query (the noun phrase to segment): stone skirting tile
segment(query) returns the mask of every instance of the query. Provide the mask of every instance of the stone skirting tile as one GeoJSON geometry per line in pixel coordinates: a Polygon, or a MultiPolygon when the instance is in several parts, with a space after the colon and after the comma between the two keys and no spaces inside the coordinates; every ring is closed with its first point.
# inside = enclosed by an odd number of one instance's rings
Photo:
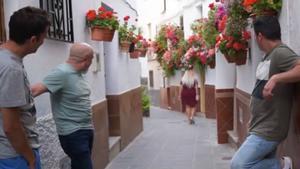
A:
{"type": "Polygon", "coordinates": [[[125,148],[143,129],[143,125],[141,97],[142,88],[138,86],[138,88],[128,91],[119,95],[107,95],[108,105],[109,127],[109,132],[110,136],[121,136],[121,149],[125,148]]]}
{"type": "Polygon", "coordinates": [[[237,88],[236,88],[234,93],[235,97],[234,96],[235,102],[234,121],[234,131],[238,137],[238,141],[237,146],[239,146],[242,144],[246,137],[248,132],[248,122],[250,118],[250,112],[249,108],[251,95],[247,93],[237,88]]]}
{"type": "Polygon", "coordinates": [[[169,103],[172,111],[173,110],[181,112],[183,111],[183,108],[180,100],[178,99],[179,95],[179,88],[181,87],[177,86],[170,86],[169,89],[170,87],[169,93],[170,91],[169,103]]]}
{"type": "Polygon", "coordinates": [[[205,105],[205,109],[206,113],[205,111],[206,118],[210,118],[215,119],[216,117],[216,107],[215,100],[216,102],[215,97],[215,86],[213,85],[205,85],[205,101],[206,99],[205,105]]]}
{"type": "Polygon", "coordinates": [[[160,88],[160,108],[168,109],[170,107],[169,100],[170,94],[169,96],[170,90],[170,88],[168,87],[166,88],[160,88]]]}
{"type": "Polygon", "coordinates": [[[223,143],[228,143],[228,137],[227,130],[232,130],[233,128],[233,89],[217,89],[216,92],[216,109],[217,115],[216,113],[217,119],[217,127],[218,143],[222,144],[223,143]]]}
{"type": "Polygon", "coordinates": [[[93,122],[95,130],[94,131],[94,140],[92,156],[93,160],[93,168],[98,169],[104,169],[108,163],[109,151],[109,144],[108,139],[109,141],[108,126],[108,120],[107,105],[107,101],[103,101],[92,106],[93,116],[93,122]]]}

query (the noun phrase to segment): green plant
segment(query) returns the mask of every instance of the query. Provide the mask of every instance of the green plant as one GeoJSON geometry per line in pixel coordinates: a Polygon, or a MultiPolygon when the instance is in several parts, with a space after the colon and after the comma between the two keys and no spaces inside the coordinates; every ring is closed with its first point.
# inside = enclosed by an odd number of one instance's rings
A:
{"type": "Polygon", "coordinates": [[[150,97],[147,93],[147,91],[145,87],[143,88],[142,97],[142,109],[143,113],[146,112],[148,112],[149,114],[150,108],[150,103],[151,105],[150,98],[150,97]]]}
{"type": "Polygon", "coordinates": [[[240,2],[241,1],[235,1],[229,5],[228,10],[225,32],[221,35],[216,38],[218,42],[216,46],[218,46],[220,51],[226,56],[228,56],[234,58],[244,56],[247,51],[248,45],[248,41],[250,38],[250,32],[246,31],[246,27],[248,26],[248,22],[247,19],[249,15],[243,8],[240,2]]]}
{"type": "Polygon", "coordinates": [[[184,37],[183,30],[179,27],[175,25],[171,24],[167,24],[169,25],[163,25],[159,31],[155,39],[154,48],[154,50],[156,54],[156,58],[157,60],[160,64],[164,71],[164,75],[168,77],[174,75],[176,70],[180,69],[181,59],[181,58],[185,52],[187,45],[185,41],[184,42],[184,37]]]}
{"type": "Polygon", "coordinates": [[[115,30],[118,29],[119,25],[119,21],[118,21],[117,17],[113,11],[109,11],[105,9],[105,8],[101,6],[98,10],[99,11],[93,10],[89,10],[86,15],[86,21],[88,26],[91,27],[95,27],[106,28],[111,30],[115,30]]]}
{"type": "Polygon", "coordinates": [[[133,25],[129,26],[128,24],[128,20],[131,18],[128,16],[126,16],[122,19],[124,20],[124,24],[123,25],[119,25],[118,31],[119,37],[120,42],[123,41],[133,42],[135,40],[135,36],[136,36],[134,32],[136,29],[137,28],[133,25]]]}

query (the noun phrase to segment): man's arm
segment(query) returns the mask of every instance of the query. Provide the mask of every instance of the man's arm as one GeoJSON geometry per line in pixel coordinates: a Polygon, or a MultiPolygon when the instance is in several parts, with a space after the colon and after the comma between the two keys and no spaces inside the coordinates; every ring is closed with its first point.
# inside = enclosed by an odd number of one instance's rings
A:
{"type": "Polygon", "coordinates": [[[263,90],[263,94],[264,98],[269,98],[273,96],[273,94],[272,92],[276,85],[276,84],[281,83],[291,83],[300,81],[300,60],[298,60],[295,65],[294,68],[288,71],[281,73],[273,75],[269,80],[265,86],[263,90]]]}
{"type": "Polygon", "coordinates": [[[23,156],[27,161],[29,165],[30,169],[34,169],[35,167],[35,158],[34,153],[27,139],[22,123],[20,119],[20,109],[16,108],[0,108],[2,114],[3,120],[3,127],[5,134],[16,152],[23,156]]]}
{"type": "Polygon", "coordinates": [[[41,95],[43,93],[48,92],[48,91],[47,87],[43,84],[42,83],[39,83],[32,85],[31,88],[32,95],[35,97],[41,95]]]}

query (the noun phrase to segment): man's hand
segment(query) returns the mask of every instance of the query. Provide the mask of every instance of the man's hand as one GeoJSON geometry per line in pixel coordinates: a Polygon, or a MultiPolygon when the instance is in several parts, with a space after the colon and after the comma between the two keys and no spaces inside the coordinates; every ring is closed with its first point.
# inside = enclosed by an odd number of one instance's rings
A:
{"type": "Polygon", "coordinates": [[[199,101],[199,95],[196,95],[196,101],[199,101]]]}
{"type": "Polygon", "coordinates": [[[272,93],[274,92],[272,92],[275,87],[277,83],[276,79],[276,75],[273,75],[269,80],[264,87],[263,92],[263,97],[266,99],[271,99],[274,94],[272,93]]]}
{"type": "Polygon", "coordinates": [[[45,85],[41,83],[38,83],[33,85],[32,84],[31,89],[32,95],[35,97],[41,95],[43,93],[47,92],[48,90],[45,85]]]}
{"type": "Polygon", "coordinates": [[[29,169],[35,169],[35,159],[31,160],[33,161],[28,161],[29,167],[29,169]]]}

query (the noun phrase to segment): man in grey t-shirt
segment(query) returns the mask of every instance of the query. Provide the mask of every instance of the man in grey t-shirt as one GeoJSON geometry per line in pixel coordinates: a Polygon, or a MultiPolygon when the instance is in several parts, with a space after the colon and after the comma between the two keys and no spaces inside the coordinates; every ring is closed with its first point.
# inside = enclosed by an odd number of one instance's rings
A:
{"type": "Polygon", "coordinates": [[[45,77],[42,83],[39,83],[32,86],[32,92],[35,97],[45,92],[50,92],[53,115],[55,121],[60,143],[64,151],[71,159],[71,163],[72,169],[92,169],[92,165],[91,156],[93,140],[93,130],[90,94],[91,92],[88,83],[85,78],[84,74],[88,69],[91,64],[93,56],[93,51],[90,45],[83,43],[76,43],[71,46],[69,57],[67,61],[57,67],[45,77]]]}
{"type": "Polygon", "coordinates": [[[250,109],[252,115],[249,126],[249,135],[234,156],[231,165],[231,169],[257,168],[266,169],[277,169],[281,168],[288,169],[292,169],[291,159],[288,157],[284,157],[281,164],[279,160],[276,157],[277,146],[287,137],[289,127],[291,110],[292,106],[294,89],[294,82],[300,82],[300,65],[299,56],[288,47],[281,42],[281,32],[279,22],[275,16],[262,16],[255,19],[253,24],[257,43],[261,50],[265,52],[263,59],[258,65],[256,75],[257,80],[252,93],[250,109]]]}
{"type": "Polygon", "coordinates": [[[36,112],[32,95],[30,91],[29,83],[23,63],[23,58],[29,54],[35,52],[43,42],[48,30],[50,24],[47,13],[40,9],[32,7],[25,7],[15,12],[14,12],[9,21],[9,40],[0,46],[0,128],[0,169],[37,169],[41,168],[38,150],[39,146],[38,135],[34,130],[34,126],[36,121],[36,112]]]}

